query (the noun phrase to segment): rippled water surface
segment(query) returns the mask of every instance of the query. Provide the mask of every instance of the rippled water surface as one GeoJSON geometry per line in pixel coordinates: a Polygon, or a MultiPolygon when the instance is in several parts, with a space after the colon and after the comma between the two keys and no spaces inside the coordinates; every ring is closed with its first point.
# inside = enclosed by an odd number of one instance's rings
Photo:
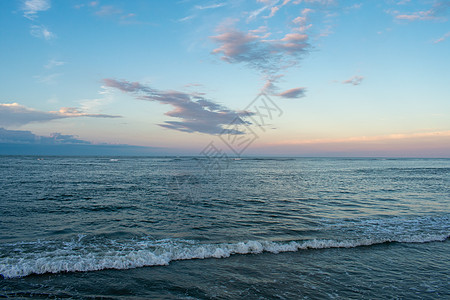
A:
{"type": "Polygon", "coordinates": [[[220,170],[204,169],[205,162],[198,158],[25,157],[3,156],[0,160],[0,243],[0,296],[16,297],[61,297],[210,298],[308,298],[444,298],[449,297],[450,173],[450,159],[276,159],[246,158],[228,161],[227,167],[220,170]]]}

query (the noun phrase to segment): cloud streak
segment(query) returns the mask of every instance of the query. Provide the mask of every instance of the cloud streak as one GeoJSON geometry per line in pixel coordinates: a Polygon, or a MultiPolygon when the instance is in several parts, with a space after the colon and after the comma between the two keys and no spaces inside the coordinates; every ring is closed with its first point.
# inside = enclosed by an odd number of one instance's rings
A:
{"type": "Polygon", "coordinates": [[[27,19],[33,20],[37,17],[37,13],[43,11],[45,11],[51,8],[51,5],[49,0],[26,0],[23,4],[22,9],[24,12],[24,17],[29,18],[27,19]]]}
{"type": "Polygon", "coordinates": [[[160,91],[137,82],[131,82],[123,80],[107,79],[103,79],[105,86],[116,88],[126,93],[132,93],[136,99],[157,102],[170,105],[175,108],[164,115],[179,119],[181,121],[167,121],[158,125],[165,128],[189,133],[196,132],[211,134],[243,134],[243,132],[233,129],[229,129],[225,127],[237,119],[243,122],[242,118],[250,113],[243,111],[236,111],[228,109],[204,97],[197,93],[188,93],[176,91],[160,91]]]}
{"type": "Polygon", "coordinates": [[[20,126],[31,123],[42,122],[46,122],[58,119],[78,117],[112,118],[117,118],[121,116],[108,115],[106,114],[92,114],[86,113],[76,108],[65,107],[60,109],[59,111],[51,111],[49,112],[36,110],[17,103],[7,103],[5,104],[0,104],[0,126],[20,126]]]}
{"type": "Polygon", "coordinates": [[[44,64],[44,68],[49,69],[51,69],[57,67],[62,66],[66,64],[66,62],[62,61],[54,60],[56,59],[51,59],[45,66],[44,64]]]}
{"type": "Polygon", "coordinates": [[[226,5],[226,3],[222,2],[224,3],[218,3],[206,5],[197,5],[196,4],[195,9],[202,10],[213,9],[222,7],[226,5]]]}
{"type": "Polygon", "coordinates": [[[302,87],[297,87],[299,88],[293,88],[285,91],[277,95],[284,98],[294,99],[304,97],[305,95],[306,88],[302,87]]]}
{"type": "Polygon", "coordinates": [[[100,7],[100,9],[94,13],[97,15],[100,16],[109,16],[113,15],[122,14],[123,12],[122,10],[111,5],[107,5],[100,7]]]}
{"type": "MultiPolygon", "coordinates": [[[[91,7],[91,8],[95,8],[94,13],[98,17],[105,18],[109,18],[118,22],[119,24],[124,25],[152,24],[147,22],[142,22],[137,19],[137,14],[132,12],[126,12],[121,8],[115,5],[102,5],[100,6],[98,1],[94,1],[87,5],[91,7]]],[[[80,9],[83,6],[79,6],[80,9]]]]}
{"type": "Polygon", "coordinates": [[[421,11],[412,12],[412,13],[403,14],[399,13],[394,17],[399,20],[415,21],[420,20],[446,20],[445,15],[450,7],[450,1],[445,0],[443,1],[439,1],[435,2],[433,6],[430,9],[421,11]]]}
{"type": "Polygon", "coordinates": [[[256,1],[262,3],[265,5],[260,8],[249,13],[249,18],[248,16],[247,21],[251,21],[256,18],[263,12],[267,10],[269,10],[271,11],[269,16],[265,17],[268,18],[269,18],[273,16],[279,9],[279,7],[275,6],[279,1],[280,0],[264,0],[262,1],[260,0],[256,1]]]}
{"type": "Polygon", "coordinates": [[[440,38],[435,40],[434,43],[435,44],[445,41],[446,39],[450,37],[450,32],[448,32],[445,34],[440,38]]]}
{"type": "Polygon", "coordinates": [[[364,77],[362,76],[356,75],[346,80],[342,81],[343,84],[351,84],[357,86],[355,85],[360,85],[364,79],[364,77]]]}
{"type": "Polygon", "coordinates": [[[30,30],[30,34],[33,36],[37,38],[41,38],[46,40],[50,40],[51,39],[56,38],[56,35],[49,30],[48,29],[48,28],[42,25],[32,25],[30,30]]]}

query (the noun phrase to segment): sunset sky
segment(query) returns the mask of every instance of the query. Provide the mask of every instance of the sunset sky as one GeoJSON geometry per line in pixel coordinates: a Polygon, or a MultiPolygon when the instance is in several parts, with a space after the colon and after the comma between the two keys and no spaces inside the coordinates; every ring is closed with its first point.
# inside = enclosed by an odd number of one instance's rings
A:
{"type": "Polygon", "coordinates": [[[244,155],[450,157],[450,0],[396,0],[364,1],[304,0],[158,1],[154,0],[110,1],[2,0],[0,6],[0,144],[29,147],[37,144],[80,145],[118,144],[161,148],[171,154],[198,154],[211,142],[226,153],[244,155]],[[243,140],[239,150],[229,143],[243,140]],[[245,122],[234,126],[237,119],[245,122]]]}

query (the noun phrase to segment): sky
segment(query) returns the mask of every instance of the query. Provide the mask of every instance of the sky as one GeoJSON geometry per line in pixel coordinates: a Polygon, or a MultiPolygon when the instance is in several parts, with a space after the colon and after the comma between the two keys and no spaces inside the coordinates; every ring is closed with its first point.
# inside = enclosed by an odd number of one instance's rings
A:
{"type": "Polygon", "coordinates": [[[219,1],[183,0],[167,1],[145,0],[93,0],[2,0],[0,6],[0,154],[67,154],[114,153],[113,148],[140,154],[201,155],[215,152],[230,155],[424,157],[450,157],[450,0],[389,0],[367,1],[311,0],[243,0],[219,1]]]}

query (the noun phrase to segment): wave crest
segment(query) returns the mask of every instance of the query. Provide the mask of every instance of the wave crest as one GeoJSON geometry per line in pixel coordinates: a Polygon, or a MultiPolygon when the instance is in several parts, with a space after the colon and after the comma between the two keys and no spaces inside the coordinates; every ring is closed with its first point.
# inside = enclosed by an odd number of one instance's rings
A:
{"type": "Polygon", "coordinates": [[[235,254],[257,254],[265,252],[275,253],[292,252],[308,249],[349,248],[374,245],[393,242],[410,243],[423,243],[447,240],[450,235],[428,234],[410,236],[406,238],[390,239],[372,239],[342,240],[320,239],[297,241],[278,242],[268,241],[251,241],[234,243],[204,244],[194,241],[177,240],[141,241],[118,242],[114,241],[99,243],[85,243],[81,240],[69,242],[51,242],[53,241],[3,245],[0,253],[10,253],[0,259],[0,274],[5,278],[14,278],[36,274],[83,271],[94,271],[106,269],[128,269],[147,266],[167,265],[170,261],[212,258],[226,258],[235,254]]]}

